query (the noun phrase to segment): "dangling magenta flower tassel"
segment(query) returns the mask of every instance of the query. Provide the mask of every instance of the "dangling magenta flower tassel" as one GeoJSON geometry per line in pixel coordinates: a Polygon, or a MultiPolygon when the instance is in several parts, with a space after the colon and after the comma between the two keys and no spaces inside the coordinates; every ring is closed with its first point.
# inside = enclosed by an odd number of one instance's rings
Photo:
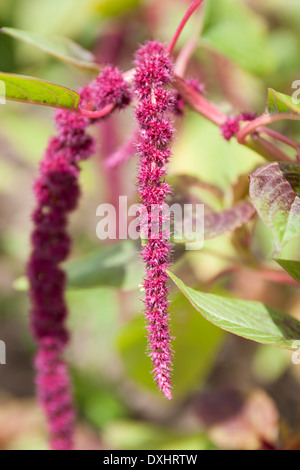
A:
{"type": "Polygon", "coordinates": [[[47,417],[52,450],[69,450],[73,448],[73,431],[75,415],[67,367],[62,358],[62,353],[69,337],[64,325],[67,312],[64,296],[66,280],[64,272],[59,268],[59,263],[67,258],[70,248],[70,238],[66,232],[67,214],[76,208],[80,192],[77,180],[79,173],[78,161],[90,157],[93,151],[93,139],[86,134],[87,119],[69,112],[58,110],[55,116],[58,136],[50,139],[49,145],[40,166],[40,174],[33,185],[38,205],[33,214],[34,229],[32,235],[33,248],[27,271],[30,283],[30,294],[32,303],[31,316],[31,325],[34,336],[38,344],[38,351],[35,363],[37,372],[36,380],[38,397],[47,417]]]}
{"type": "MultiPolygon", "coordinates": [[[[70,239],[66,231],[68,213],[76,208],[80,193],[78,182],[79,170],[79,162],[88,158],[94,152],[94,141],[86,132],[88,126],[92,121],[86,117],[59,109],[54,116],[59,136],[51,138],[40,167],[40,174],[33,185],[37,202],[37,206],[33,213],[34,228],[31,239],[33,248],[27,268],[27,274],[30,282],[31,312],[31,326],[34,337],[38,345],[38,351],[35,363],[37,374],[36,380],[38,397],[47,417],[52,450],[69,450],[73,448],[73,435],[75,415],[67,367],[62,356],[65,347],[68,341],[68,335],[65,325],[67,308],[64,297],[66,277],[59,264],[67,258],[70,250],[70,239]]],[[[107,66],[94,81],[80,92],[82,108],[96,110],[109,104],[119,110],[130,102],[130,91],[127,83],[123,80],[121,72],[116,68],[107,66]]]]}
{"type": "Polygon", "coordinates": [[[140,158],[138,181],[139,191],[142,203],[147,210],[146,231],[145,242],[142,249],[142,255],[146,268],[146,274],[143,285],[145,292],[145,313],[149,335],[148,342],[149,352],[154,368],[154,377],[158,387],[168,399],[172,399],[171,386],[172,351],[170,345],[172,339],[169,328],[167,275],[166,271],[170,263],[170,247],[169,234],[164,230],[166,197],[171,193],[171,187],[163,180],[166,173],[166,165],[171,155],[171,151],[169,147],[173,134],[173,126],[166,112],[173,110],[174,100],[174,95],[164,87],[173,79],[173,64],[163,45],[154,40],[141,47],[136,56],[136,68],[134,80],[134,87],[137,98],[136,117],[140,130],[138,138],[137,148],[140,158]],[[155,205],[155,213],[159,214],[160,232],[155,234],[151,233],[151,208],[155,205]]]}

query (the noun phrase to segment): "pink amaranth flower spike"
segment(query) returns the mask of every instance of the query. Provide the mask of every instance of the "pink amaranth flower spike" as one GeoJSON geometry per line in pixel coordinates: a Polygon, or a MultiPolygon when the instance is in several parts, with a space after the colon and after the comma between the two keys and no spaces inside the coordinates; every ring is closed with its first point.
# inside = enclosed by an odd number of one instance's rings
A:
{"type": "Polygon", "coordinates": [[[171,188],[163,179],[166,173],[166,165],[171,155],[169,146],[173,136],[173,126],[166,112],[172,111],[174,101],[172,93],[164,88],[171,82],[173,75],[173,63],[162,44],[152,41],[141,47],[136,56],[136,67],[134,79],[134,88],[137,99],[136,116],[139,127],[139,133],[137,143],[137,150],[140,158],[138,184],[141,201],[147,210],[146,220],[142,224],[146,229],[145,239],[142,250],[142,255],[146,268],[146,274],[143,285],[145,292],[145,315],[147,323],[149,352],[154,368],[154,377],[159,388],[168,399],[172,399],[171,386],[172,351],[170,345],[172,338],[169,329],[169,325],[167,275],[166,271],[170,263],[170,247],[169,234],[165,233],[163,226],[165,219],[164,210],[166,198],[171,192],[171,188]],[[153,236],[150,229],[151,217],[151,210],[154,204],[159,216],[161,231],[153,236]]]}

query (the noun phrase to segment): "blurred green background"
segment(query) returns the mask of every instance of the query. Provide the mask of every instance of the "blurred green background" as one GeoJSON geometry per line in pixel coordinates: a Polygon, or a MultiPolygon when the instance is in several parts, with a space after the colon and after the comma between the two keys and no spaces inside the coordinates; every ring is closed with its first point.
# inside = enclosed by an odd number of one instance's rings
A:
{"type": "MultiPolygon", "coordinates": [[[[136,201],[135,158],[112,174],[107,174],[103,161],[132,131],[133,112],[130,108],[93,129],[98,144],[95,157],[83,164],[81,178],[82,196],[79,208],[70,218],[70,232],[73,238],[73,263],[67,268],[73,283],[66,295],[70,312],[68,323],[73,336],[67,354],[71,369],[78,411],[77,447],[84,449],[257,449],[275,446],[298,448],[300,425],[300,366],[291,364],[291,354],[287,351],[256,344],[223,332],[203,319],[171,284],[172,329],[174,336],[174,400],[166,401],[152,383],[150,359],[145,354],[146,343],[139,286],[144,272],[138,254],[139,246],[129,242],[103,243],[96,236],[96,209],[99,204],[114,201],[118,194],[127,194],[132,202],[136,201]]],[[[49,137],[54,133],[53,109],[8,102],[0,107],[0,339],[6,342],[8,364],[0,366],[0,449],[46,449],[47,441],[44,419],[36,403],[32,362],[35,346],[31,338],[28,319],[29,301],[20,283],[30,251],[31,212],[33,207],[32,184],[49,137]]],[[[207,97],[229,114],[245,110],[263,113],[268,87],[291,95],[291,83],[300,77],[300,41],[299,34],[300,4],[298,0],[207,0],[204,8],[186,26],[176,48],[177,53],[189,37],[201,29],[198,46],[186,74],[199,77],[205,85],[207,97]]],[[[0,25],[51,35],[67,36],[93,52],[100,63],[113,62],[125,70],[132,68],[133,55],[139,44],[150,37],[169,42],[190,1],[180,0],[10,0],[0,2],[0,25]]],[[[274,270],[272,233],[255,217],[246,227],[206,242],[202,251],[182,253],[176,250],[176,271],[187,284],[206,291],[268,303],[300,319],[300,295],[295,287],[273,283],[256,274],[256,261],[274,270]],[[228,273],[233,261],[238,260],[240,268],[236,273],[228,273]]],[[[184,118],[175,120],[177,129],[170,175],[180,182],[180,174],[188,174],[219,187],[224,193],[219,199],[203,189],[199,197],[215,210],[229,207],[247,192],[248,173],[264,162],[262,158],[233,141],[229,143],[221,139],[220,130],[190,110],[184,118]]],[[[92,77],[26,44],[0,34],[0,71],[35,76],[76,90],[92,77]]],[[[273,127],[298,140],[299,135],[298,123],[282,122],[273,127]]],[[[280,252],[282,258],[299,258],[299,242],[296,238],[280,252]]]]}

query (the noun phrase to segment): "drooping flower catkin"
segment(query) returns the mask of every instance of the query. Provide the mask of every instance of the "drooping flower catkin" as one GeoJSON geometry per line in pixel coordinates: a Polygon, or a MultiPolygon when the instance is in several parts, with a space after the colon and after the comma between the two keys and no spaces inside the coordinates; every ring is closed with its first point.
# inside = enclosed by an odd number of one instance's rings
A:
{"type": "MultiPolygon", "coordinates": [[[[59,264],[69,255],[71,241],[66,229],[69,213],[76,208],[80,194],[78,179],[80,170],[79,162],[91,156],[94,150],[94,140],[87,133],[87,128],[93,121],[84,116],[63,110],[56,110],[55,119],[58,135],[51,138],[40,166],[40,173],[34,184],[34,191],[37,205],[32,216],[34,226],[31,238],[32,250],[27,269],[30,286],[31,310],[31,328],[38,347],[35,365],[37,374],[36,381],[38,397],[46,415],[50,434],[51,448],[55,450],[69,450],[73,448],[73,437],[75,414],[67,367],[62,355],[69,337],[65,324],[67,309],[64,296],[66,277],[59,264]]],[[[94,110],[111,103],[118,110],[130,102],[130,92],[128,84],[123,80],[121,72],[115,67],[107,66],[91,84],[80,91],[82,106],[94,110]]]]}
{"type": "Polygon", "coordinates": [[[47,417],[50,434],[51,447],[56,450],[69,450],[73,448],[73,430],[75,415],[67,367],[62,357],[62,353],[68,340],[68,335],[65,325],[67,310],[64,295],[66,277],[59,264],[67,258],[70,250],[70,239],[66,231],[68,213],[76,208],[80,192],[78,181],[79,170],[78,162],[89,157],[93,151],[93,139],[86,134],[88,119],[66,111],[58,110],[55,115],[58,136],[51,138],[40,167],[40,173],[34,184],[37,206],[32,216],[34,227],[31,238],[33,247],[27,270],[30,283],[31,309],[31,325],[34,336],[38,344],[38,351],[35,363],[37,373],[36,380],[38,397],[47,417]]]}
{"type": "Polygon", "coordinates": [[[168,232],[164,229],[166,197],[172,192],[170,186],[164,179],[166,172],[166,166],[171,154],[170,145],[173,135],[173,125],[168,116],[168,111],[172,111],[174,96],[166,87],[171,81],[173,77],[173,63],[162,44],[152,40],[140,48],[136,55],[136,67],[134,79],[134,88],[137,99],[136,112],[136,118],[139,128],[139,133],[137,141],[137,149],[140,159],[139,163],[138,186],[141,201],[146,210],[146,218],[144,230],[144,242],[141,255],[145,263],[146,273],[143,284],[145,292],[145,314],[147,323],[149,352],[154,368],[154,377],[158,387],[168,399],[172,398],[171,385],[172,353],[170,343],[172,339],[169,326],[167,275],[166,271],[170,264],[170,252],[171,246],[168,232]],[[160,228],[158,233],[151,232],[151,222],[153,218],[153,207],[158,217],[160,228]]]}

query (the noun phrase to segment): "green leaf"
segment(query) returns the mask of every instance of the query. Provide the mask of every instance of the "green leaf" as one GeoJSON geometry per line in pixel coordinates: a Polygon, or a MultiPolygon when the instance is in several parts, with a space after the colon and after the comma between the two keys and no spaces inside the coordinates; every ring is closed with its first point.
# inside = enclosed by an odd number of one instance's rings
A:
{"type": "Polygon", "coordinates": [[[260,15],[256,13],[242,2],[238,2],[234,0],[205,1],[205,21],[204,30],[200,39],[200,45],[213,49],[226,56],[243,68],[257,75],[265,75],[273,72],[277,64],[276,56],[271,49],[269,42],[269,37],[267,28],[260,15]]]}
{"type": "Polygon", "coordinates": [[[102,247],[98,250],[83,257],[69,262],[64,265],[68,276],[68,287],[73,288],[90,288],[102,286],[116,287],[126,289],[135,289],[141,281],[143,272],[143,266],[137,255],[137,250],[133,242],[128,241],[106,247],[102,247]]]}
{"type": "Polygon", "coordinates": [[[25,76],[0,72],[0,79],[1,91],[3,87],[4,89],[5,98],[8,99],[32,104],[36,104],[53,107],[77,110],[80,97],[76,92],[65,87],[47,82],[36,78],[25,76]]]}
{"type": "Polygon", "coordinates": [[[263,221],[273,232],[276,238],[277,247],[277,251],[287,242],[300,234],[300,198],[299,194],[300,188],[300,165],[291,163],[281,162],[273,162],[263,166],[250,175],[250,186],[249,190],[252,201],[259,215],[263,221]]]}
{"type": "MultiPolygon", "coordinates": [[[[172,376],[174,387],[174,398],[181,397],[199,387],[211,369],[224,337],[223,331],[215,327],[200,316],[194,315],[193,308],[187,300],[180,292],[171,297],[171,333],[175,338],[171,345],[176,352],[174,359],[174,368],[172,376]]],[[[124,326],[118,337],[118,346],[123,364],[127,375],[137,383],[153,392],[164,401],[164,399],[155,386],[151,372],[153,368],[151,361],[147,353],[147,341],[145,335],[144,316],[140,314],[124,326]]]]}
{"type": "Polygon", "coordinates": [[[92,72],[99,73],[100,67],[98,64],[94,63],[95,59],[94,55],[89,51],[83,48],[78,44],[68,38],[55,36],[51,37],[44,36],[38,33],[7,27],[2,27],[0,32],[27,43],[51,55],[64,62],[66,62],[78,68],[91,71],[92,72]]]}
{"type": "Polygon", "coordinates": [[[293,318],[273,308],[258,302],[233,299],[212,294],[203,293],[186,286],[184,283],[171,272],[167,273],[197,311],[203,315],[208,321],[221,328],[232,333],[254,341],[291,350],[295,349],[294,341],[300,339],[300,322],[293,318]]]}
{"type": "Polygon", "coordinates": [[[287,271],[296,281],[300,283],[300,262],[298,261],[289,260],[281,259],[276,259],[275,261],[287,271]]]}
{"type": "Polygon", "coordinates": [[[293,97],[279,92],[271,88],[268,89],[267,102],[265,112],[269,114],[273,114],[288,113],[292,112],[300,115],[300,103],[296,103],[296,100],[293,99],[293,97]]]}

